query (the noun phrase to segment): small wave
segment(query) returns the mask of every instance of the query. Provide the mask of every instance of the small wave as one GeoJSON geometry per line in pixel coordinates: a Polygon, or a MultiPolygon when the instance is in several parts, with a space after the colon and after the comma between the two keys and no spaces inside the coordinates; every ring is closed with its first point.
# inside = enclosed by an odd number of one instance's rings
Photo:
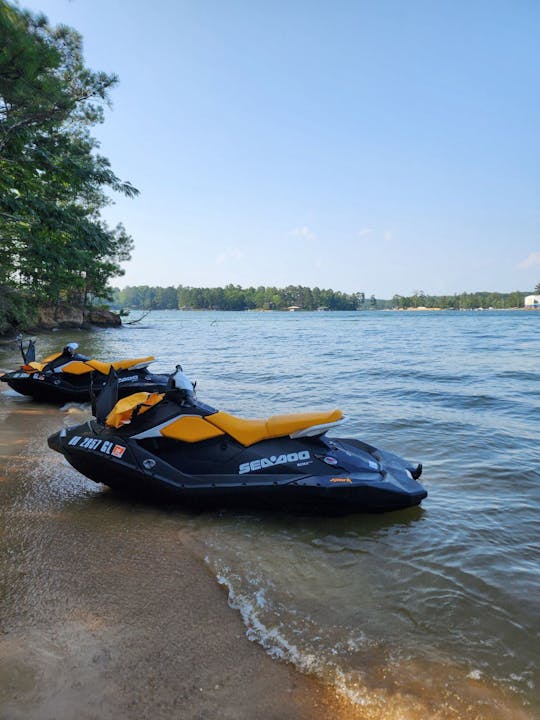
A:
{"type": "Polygon", "coordinates": [[[68,402],[61,407],[60,411],[70,414],[74,414],[79,412],[83,412],[87,413],[91,406],[90,403],[68,402]]]}
{"type": "Polygon", "coordinates": [[[540,373],[520,370],[505,370],[507,371],[502,371],[496,374],[496,377],[507,379],[515,379],[520,381],[531,382],[540,382],[540,373]]]}
{"type": "Polygon", "coordinates": [[[263,612],[268,609],[264,589],[259,587],[254,594],[237,591],[235,585],[239,578],[226,566],[215,569],[217,581],[227,589],[230,607],[239,612],[246,627],[247,638],[260,644],[272,658],[291,663],[302,672],[316,676],[354,706],[361,708],[368,720],[419,720],[428,717],[434,720],[450,720],[458,716],[463,720],[526,720],[529,716],[516,704],[504,695],[497,686],[486,681],[480,668],[462,669],[440,659],[436,662],[420,661],[404,657],[398,649],[390,650],[368,640],[363,633],[351,634],[342,641],[325,648],[320,634],[313,633],[308,643],[302,633],[283,620],[288,614],[275,608],[272,615],[265,619],[263,612]],[[357,668],[347,668],[346,657],[356,662],[357,668]],[[422,678],[429,678],[428,684],[422,678]]]}

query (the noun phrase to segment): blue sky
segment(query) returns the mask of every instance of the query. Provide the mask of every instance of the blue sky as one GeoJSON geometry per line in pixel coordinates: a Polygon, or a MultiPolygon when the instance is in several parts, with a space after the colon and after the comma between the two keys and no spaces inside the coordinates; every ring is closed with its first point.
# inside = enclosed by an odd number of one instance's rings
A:
{"type": "Polygon", "coordinates": [[[309,285],[386,297],[420,290],[436,294],[478,290],[531,290],[540,280],[540,4],[535,0],[482,1],[382,0],[320,2],[316,0],[160,0],[33,0],[20,6],[45,13],[53,24],[68,24],[83,34],[86,64],[93,69],[117,73],[120,79],[104,124],[93,132],[117,174],[142,190],[137,200],[120,199],[105,213],[109,223],[123,222],[136,243],[135,253],[118,285],[309,285]]]}

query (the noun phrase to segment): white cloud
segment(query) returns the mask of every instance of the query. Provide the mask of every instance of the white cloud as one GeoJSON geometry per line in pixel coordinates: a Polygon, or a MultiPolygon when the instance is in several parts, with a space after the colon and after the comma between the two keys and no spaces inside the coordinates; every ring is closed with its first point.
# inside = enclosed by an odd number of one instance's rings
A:
{"type": "Polygon", "coordinates": [[[386,229],[383,236],[384,240],[389,241],[393,239],[393,235],[392,231],[386,229]]]}
{"type": "Polygon", "coordinates": [[[361,229],[360,229],[357,234],[358,237],[363,237],[371,234],[374,232],[373,228],[366,227],[361,229]]]}
{"type": "Polygon", "coordinates": [[[244,253],[240,250],[236,248],[231,248],[233,249],[228,249],[216,256],[216,262],[219,264],[223,264],[229,261],[237,261],[245,257],[244,253]]]}
{"type": "Polygon", "coordinates": [[[536,266],[540,265],[540,252],[533,252],[528,255],[528,257],[521,261],[518,265],[518,269],[527,269],[536,266]]]}
{"type": "Polygon", "coordinates": [[[302,227],[295,228],[289,231],[289,236],[300,237],[306,239],[315,239],[315,234],[309,227],[305,226],[300,226],[302,227]]]}

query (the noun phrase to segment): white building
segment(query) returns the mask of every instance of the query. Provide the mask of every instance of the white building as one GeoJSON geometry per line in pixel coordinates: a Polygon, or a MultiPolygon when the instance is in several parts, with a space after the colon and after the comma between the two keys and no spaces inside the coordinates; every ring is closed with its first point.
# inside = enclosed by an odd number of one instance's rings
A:
{"type": "Polygon", "coordinates": [[[525,297],[524,302],[524,306],[527,308],[536,308],[540,309],[540,295],[530,295],[525,297]]]}

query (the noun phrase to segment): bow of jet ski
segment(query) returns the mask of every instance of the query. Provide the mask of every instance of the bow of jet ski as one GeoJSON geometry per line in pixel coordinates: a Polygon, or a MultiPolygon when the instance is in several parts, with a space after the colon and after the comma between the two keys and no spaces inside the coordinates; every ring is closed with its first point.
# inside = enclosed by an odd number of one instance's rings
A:
{"type": "Polygon", "coordinates": [[[35,344],[31,339],[25,349],[21,343],[21,353],[24,361],[18,370],[6,373],[0,379],[18,393],[31,397],[35,400],[59,404],[70,401],[83,402],[89,401],[93,394],[98,394],[105,385],[110,371],[114,369],[118,377],[120,397],[143,391],[164,391],[169,376],[151,373],[148,368],[154,357],[119,360],[107,363],[77,353],[78,343],[70,343],[60,352],[51,355],[38,362],[35,358],[35,344]]]}
{"type": "Polygon", "coordinates": [[[197,401],[187,378],[179,371],[172,377],[166,393],[140,393],[116,402],[117,387],[112,379],[95,401],[96,418],[81,425],[61,430],[48,438],[49,447],[62,454],[74,468],[90,479],[119,491],[198,506],[252,506],[334,513],[390,511],[417,505],[428,495],[419,481],[423,467],[353,438],[326,436],[327,431],[340,425],[345,419],[340,411],[273,416],[265,419],[245,420],[228,414],[197,401]]]}

